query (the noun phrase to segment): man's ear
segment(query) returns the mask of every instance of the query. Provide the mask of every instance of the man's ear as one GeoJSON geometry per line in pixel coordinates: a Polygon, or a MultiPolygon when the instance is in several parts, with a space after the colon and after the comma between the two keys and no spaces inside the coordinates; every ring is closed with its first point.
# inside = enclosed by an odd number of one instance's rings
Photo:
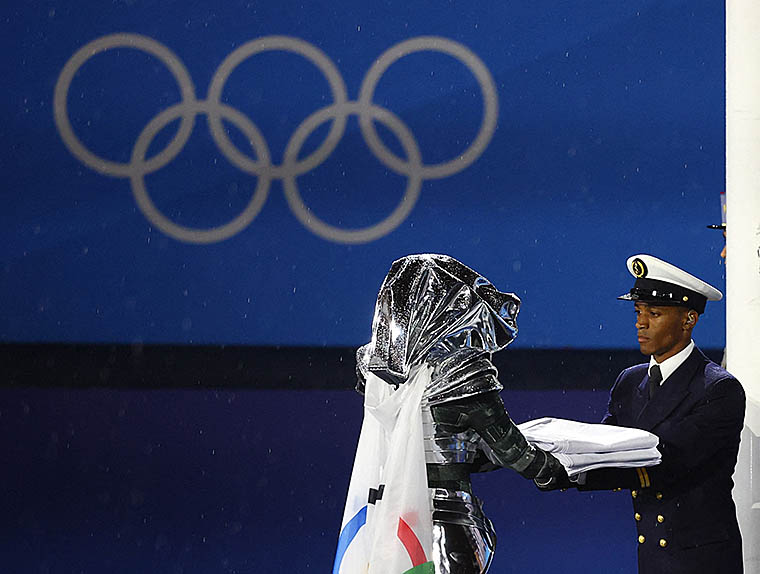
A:
{"type": "Polygon", "coordinates": [[[692,310],[689,310],[686,315],[684,320],[684,324],[685,328],[689,329],[693,329],[696,324],[698,320],[699,316],[697,312],[692,310]]]}

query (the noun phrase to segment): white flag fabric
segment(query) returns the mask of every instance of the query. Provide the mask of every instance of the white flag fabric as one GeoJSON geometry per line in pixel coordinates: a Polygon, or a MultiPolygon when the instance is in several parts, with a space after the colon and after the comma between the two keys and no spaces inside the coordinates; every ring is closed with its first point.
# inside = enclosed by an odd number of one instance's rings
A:
{"type": "Polygon", "coordinates": [[[430,380],[430,370],[421,366],[397,390],[371,373],[367,378],[365,390],[364,417],[347,497],[333,570],[333,574],[425,574],[434,572],[432,560],[432,512],[427,480],[422,429],[421,405],[423,393],[430,380]]]}
{"type": "Polygon", "coordinates": [[[657,447],[659,439],[656,435],[641,429],[602,424],[586,423],[559,418],[545,417],[517,425],[528,441],[535,446],[554,454],[563,465],[570,477],[582,472],[602,467],[640,467],[657,465],[661,460],[661,455],[657,447]]]}
{"type": "Polygon", "coordinates": [[[636,449],[623,451],[599,453],[573,453],[569,454],[559,453],[555,455],[565,468],[569,476],[573,476],[582,472],[605,467],[631,468],[647,466],[652,466],[659,463],[661,459],[659,451],[655,454],[652,449],[636,449]]]}

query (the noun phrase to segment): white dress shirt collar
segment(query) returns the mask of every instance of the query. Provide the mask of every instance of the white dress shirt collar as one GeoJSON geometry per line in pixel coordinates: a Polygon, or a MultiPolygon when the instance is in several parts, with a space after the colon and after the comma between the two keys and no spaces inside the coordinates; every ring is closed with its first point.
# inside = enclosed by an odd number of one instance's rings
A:
{"type": "Polygon", "coordinates": [[[693,350],[696,345],[692,339],[689,344],[682,350],[676,354],[660,363],[657,363],[653,356],[650,356],[649,370],[654,365],[659,365],[661,371],[662,377],[661,385],[665,382],[668,377],[686,360],[693,350]]]}

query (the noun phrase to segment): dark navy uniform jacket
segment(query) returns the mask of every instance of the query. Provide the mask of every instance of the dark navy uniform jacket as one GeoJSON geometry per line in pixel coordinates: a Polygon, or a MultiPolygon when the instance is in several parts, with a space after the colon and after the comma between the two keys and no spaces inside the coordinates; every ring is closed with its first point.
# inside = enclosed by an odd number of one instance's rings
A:
{"type": "Polygon", "coordinates": [[[745,410],[745,396],[741,385],[733,376],[706,357],[696,346],[692,353],[664,382],[652,399],[647,399],[648,364],[637,365],[622,371],[613,387],[604,423],[647,430],[658,436],[662,462],[655,467],[632,469],[601,469],[588,472],[585,484],[579,490],[631,489],[638,539],[639,574],[716,573],[734,574],[743,572],[740,534],[731,493],[733,486],[732,476],[736,463],[745,410]]]}

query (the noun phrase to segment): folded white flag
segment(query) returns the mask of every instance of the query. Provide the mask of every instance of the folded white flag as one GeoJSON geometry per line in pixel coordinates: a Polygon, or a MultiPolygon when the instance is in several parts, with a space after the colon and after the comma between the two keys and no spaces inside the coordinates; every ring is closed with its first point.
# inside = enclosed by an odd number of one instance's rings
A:
{"type": "Polygon", "coordinates": [[[644,430],[640,429],[603,424],[586,423],[558,418],[544,417],[517,425],[528,441],[544,450],[554,453],[585,453],[594,452],[599,453],[652,448],[657,446],[659,440],[657,436],[644,430]]]}
{"type": "Polygon", "coordinates": [[[523,423],[517,426],[531,444],[554,454],[563,465],[570,476],[589,470],[604,467],[633,467],[652,466],[658,464],[661,460],[660,452],[656,448],[659,441],[657,436],[641,429],[602,424],[587,423],[557,418],[546,417],[523,423]]]}
{"type": "Polygon", "coordinates": [[[660,462],[659,450],[655,455],[656,449],[638,449],[617,452],[595,453],[575,453],[571,454],[559,453],[555,455],[565,468],[569,476],[573,476],[579,473],[599,468],[610,467],[622,467],[629,468],[655,465],[660,462]]]}

